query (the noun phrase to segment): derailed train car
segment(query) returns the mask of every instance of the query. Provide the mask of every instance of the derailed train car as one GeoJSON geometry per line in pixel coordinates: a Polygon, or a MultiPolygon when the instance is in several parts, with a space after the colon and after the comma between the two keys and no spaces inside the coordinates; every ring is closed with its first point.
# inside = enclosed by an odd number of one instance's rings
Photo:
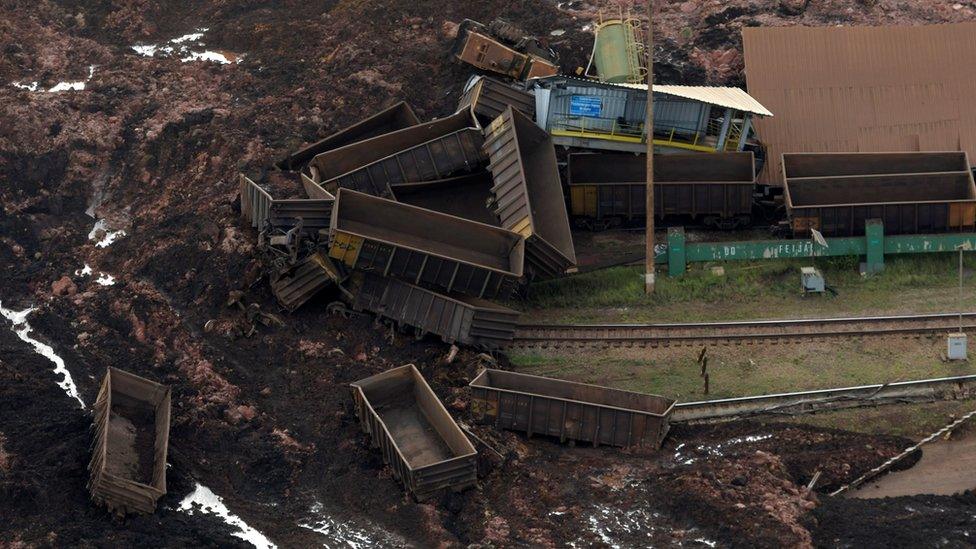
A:
{"type": "Polygon", "coordinates": [[[549,134],[537,127],[525,114],[510,106],[487,127],[485,148],[490,159],[489,169],[493,178],[494,209],[502,227],[513,231],[525,237],[526,265],[531,276],[539,278],[551,278],[564,274],[576,266],[576,257],[554,147],[549,134]]]}
{"type": "Polygon", "coordinates": [[[472,392],[471,410],[476,422],[495,426],[499,428],[559,438],[560,442],[568,440],[623,447],[638,446],[660,447],[669,430],[669,420],[676,401],[664,397],[493,369],[485,369],[469,385],[472,392]]]}
{"type": "Polygon", "coordinates": [[[112,512],[119,515],[133,513],[152,514],[158,501],[166,492],[166,465],[169,439],[171,388],[115,368],[109,368],[103,379],[94,408],[95,437],[89,471],[88,489],[94,502],[105,506],[112,512]]]}
{"type": "Polygon", "coordinates": [[[277,164],[279,168],[287,170],[299,170],[316,156],[325,152],[370,138],[420,124],[419,120],[409,105],[404,102],[399,102],[367,118],[353,124],[323,139],[308,145],[291,154],[277,164]]]}
{"type": "Polygon", "coordinates": [[[369,436],[373,447],[380,448],[385,462],[390,465],[394,475],[419,500],[423,500],[443,490],[460,491],[477,483],[477,451],[447,411],[415,366],[409,364],[351,383],[356,412],[363,430],[369,436]]]}
{"type": "Polygon", "coordinates": [[[467,19],[461,23],[451,54],[458,60],[469,64],[481,70],[493,72],[518,80],[527,80],[533,78],[557,75],[559,68],[555,63],[538,54],[545,53],[537,46],[528,48],[522,47],[526,52],[520,52],[492,36],[489,29],[480,23],[467,19]]]}
{"type": "Polygon", "coordinates": [[[487,349],[498,349],[513,340],[520,312],[482,299],[462,296],[450,297],[395,279],[366,273],[349,289],[355,296],[352,302],[353,308],[360,311],[369,311],[380,317],[393,320],[402,327],[407,326],[415,328],[417,337],[430,333],[440,336],[446,343],[459,343],[487,349]]]}
{"type": "Polygon", "coordinates": [[[976,227],[976,188],[966,152],[908,153],[788,153],[783,155],[784,191],[790,233],[798,237],[808,236],[813,228],[827,236],[859,236],[864,234],[866,221],[870,219],[882,219],[887,234],[910,234],[973,231],[976,227]]]}
{"type": "Polygon", "coordinates": [[[523,275],[524,241],[519,234],[500,228],[341,188],[338,194],[332,216],[329,255],[352,269],[389,276],[438,291],[488,299],[506,299],[512,295],[523,275]]]}
{"type": "MultiPolygon", "coordinates": [[[[470,111],[465,110],[443,118],[419,124],[359,141],[316,155],[305,168],[308,176],[317,184],[328,182],[336,183],[336,179],[352,174],[365,167],[372,165],[397,154],[420,147],[435,141],[470,133],[469,129],[479,130],[480,126],[470,111]]],[[[359,188],[355,189],[377,195],[390,192],[384,182],[377,182],[375,187],[359,188]]],[[[331,192],[337,189],[324,185],[331,192]]]]}
{"type": "MultiPolygon", "coordinates": [[[[753,153],[747,152],[702,154],[696,153],[662,154],[654,156],[655,216],[659,219],[684,217],[708,226],[729,229],[751,224],[755,189],[755,171],[753,153]]],[[[569,155],[567,172],[570,195],[571,212],[578,225],[593,227],[605,227],[615,222],[643,222],[646,217],[646,156],[614,153],[577,153],[569,155]]]]}

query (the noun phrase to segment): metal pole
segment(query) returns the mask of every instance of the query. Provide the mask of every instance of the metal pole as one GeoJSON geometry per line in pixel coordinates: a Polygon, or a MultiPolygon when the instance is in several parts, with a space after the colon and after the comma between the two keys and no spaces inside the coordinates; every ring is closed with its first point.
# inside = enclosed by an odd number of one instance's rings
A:
{"type": "Polygon", "coordinates": [[[655,285],[654,205],[653,142],[654,133],[653,100],[653,0],[648,0],[647,8],[648,12],[647,59],[647,95],[645,132],[647,149],[646,154],[647,159],[646,206],[645,266],[645,294],[654,293],[655,285]]]}
{"type": "Polygon", "coordinates": [[[959,250],[959,304],[960,308],[959,317],[959,334],[963,333],[963,255],[964,247],[960,245],[959,250]]]}

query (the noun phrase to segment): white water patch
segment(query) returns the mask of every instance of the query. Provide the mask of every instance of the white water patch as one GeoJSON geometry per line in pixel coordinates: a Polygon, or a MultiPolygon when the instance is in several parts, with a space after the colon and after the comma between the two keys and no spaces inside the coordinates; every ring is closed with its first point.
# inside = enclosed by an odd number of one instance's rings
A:
{"type": "Polygon", "coordinates": [[[326,512],[325,507],[320,501],[316,500],[312,505],[309,512],[311,516],[298,522],[298,526],[318,533],[326,537],[328,541],[323,542],[322,546],[331,548],[341,546],[357,549],[372,547],[379,544],[397,546],[405,545],[405,541],[388,532],[382,531],[378,532],[361,529],[347,522],[341,522],[326,512]]]}
{"type": "MultiPolygon", "coordinates": [[[[749,435],[733,438],[721,443],[714,445],[697,445],[694,450],[706,456],[715,456],[720,457],[725,455],[723,451],[733,446],[745,443],[750,443],[759,442],[773,438],[773,434],[765,434],[761,435],[749,435]]],[[[674,460],[685,465],[690,465],[696,462],[696,458],[683,455],[681,451],[685,444],[683,443],[675,448],[674,460]]]]}
{"type": "Polygon", "coordinates": [[[194,42],[198,41],[203,37],[205,32],[209,30],[208,28],[201,28],[198,32],[187,34],[173,39],[169,42],[177,44],[190,41],[190,42],[194,42]]]}
{"type": "Polygon", "coordinates": [[[119,238],[127,236],[127,233],[123,230],[114,231],[109,228],[106,219],[101,219],[96,221],[94,226],[88,235],[89,240],[95,240],[98,236],[98,232],[101,230],[104,234],[101,239],[96,242],[96,247],[101,248],[105,248],[109,246],[119,238]]]}
{"type": "Polygon", "coordinates": [[[12,86],[32,92],[40,92],[54,93],[66,91],[81,91],[85,90],[87,82],[91,80],[94,74],[95,65],[89,65],[88,76],[85,81],[64,81],[57,84],[46,90],[39,89],[39,83],[35,81],[28,84],[20,82],[11,82],[12,86]]]}
{"type": "Polygon", "coordinates": [[[115,285],[116,279],[112,275],[104,273],[100,273],[98,278],[96,279],[96,283],[102,286],[110,286],[115,285]]]}
{"type": "Polygon", "coordinates": [[[218,52],[208,51],[210,50],[202,52],[191,52],[189,56],[180,59],[182,62],[201,61],[209,61],[221,64],[230,64],[231,62],[225,55],[218,52]]]}
{"type": "Polygon", "coordinates": [[[209,28],[199,28],[195,32],[174,38],[162,44],[141,44],[130,46],[137,54],[147,57],[154,57],[158,55],[169,55],[177,54],[182,62],[205,61],[223,64],[240,63],[243,56],[233,55],[229,59],[226,53],[203,49],[207,45],[201,40],[209,28]]]}
{"type": "Polygon", "coordinates": [[[85,409],[85,404],[80,397],[74,381],[63,360],[54,351],[52,347],[28,336],[32,330],[26,319],[35,308],[29,308],[22,311],[15,311],[3,308],[0,301],[0,314],[13,324],[12,329],[21,340],[33,346],[35,351],[48,359],[55,364],[54,374],[63,374],[64,378],[58,384],[69,396],[77,400],[82,408],[85,409]]]}
{"type": "Polygon", "coordinates": [[[239,517],[231,513],[223,502],[222,498],[203,485],[196,483],[194,490],[181,501],[178,509],[192,515],[199,509],[202,513],[218,515],[225,523],[238,529],[238,531],[231,534],[234,536],[243,539],[253,545],[258,549],[274,549],[278,547],[261,533],[248,525],[239,517]]]}
{"type": "Polygon", "coordinates": [[[74,272],[75,276],[79,276],[83,277],[91,275],[93,272],[92,268],[86,263],[82,269],[76,269],[74,272]]]}

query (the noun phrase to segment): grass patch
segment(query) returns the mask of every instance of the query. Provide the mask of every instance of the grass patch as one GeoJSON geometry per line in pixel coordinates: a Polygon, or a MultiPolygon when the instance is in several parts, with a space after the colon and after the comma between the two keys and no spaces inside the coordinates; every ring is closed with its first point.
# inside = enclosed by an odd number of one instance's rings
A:
{"type": "MultiPolygon", "coordinates": [[[[711,270],[712,264],[698,264],[681,277],[671,278],[662,273],[657,280],[656,293],[648,296],[643,293],[642,267],[617,267],[532,285],[527,300],[515,305],[527,312],[528,319],[575,322],[594,321],[691,321],[878,313],[891,312],[956,310],[959,306],[957,291],[957,256],[950,254],[928,254],[888,258],[884,272],[870,277],[862,277],[858,271],[858,259],[850,257],[724,263],[725,276],[715,276],[711,270]],[[800,266],[817,265],[825,275],[828,285],[837,290],[838,296],[802,296],[799,287],[800,266]]],[[[976,254],[965,259],[964,288],[968,290],[962,304],[971,309],[976,308],[976,277],[976,254]]]]}
{"type": "Polygon", "coordinates": [[[973,374],[976,370],[971,364],[943,362],[944,340],[940,338],[925,339],[870,338],[862,340],[838,340],[789,345],[758,346],[748,345],[717,346],[709,348],[710,393],[706,394],[696,359],[698,350],[691,347],[647,349],[609,349],[601,352],[557,351],[513,354],[510,358],[515,369],[520,372],[667,396],[682,401],[692,401],[818,389],[973,374]]]}

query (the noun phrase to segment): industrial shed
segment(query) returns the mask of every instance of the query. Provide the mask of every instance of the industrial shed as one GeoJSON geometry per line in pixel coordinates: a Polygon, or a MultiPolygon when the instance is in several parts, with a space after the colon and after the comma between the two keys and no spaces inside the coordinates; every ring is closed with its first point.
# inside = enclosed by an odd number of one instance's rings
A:
{"type": "Polygon", "coordinates": [[[907,27],[743,28],[743,38],[748,92],[777,113],[775,118],[756,119],[756,129],[767,149],[771,166],[760,175],[760,183],[782,186],[781,153],[826,152],[963,151],[976,155],[976,103],[970,99],[976,84],[976,23],[907,27]]]}
{"type": "MultiPolygon", "coordinates": [[[[529,86],[535,94],[537,124],[551,134],[555,144],[585,148],[634,152],[646,152],[646,84],[611,83],[566,76],[554,76],[530,80],[529,86]]],[[[773,116],[771,112],[739,88],[726,87],[654,85],[654,145],[659,152],[692,151],[700,152],[741,151],[748,145],[753,118],[773,116]]]]}

